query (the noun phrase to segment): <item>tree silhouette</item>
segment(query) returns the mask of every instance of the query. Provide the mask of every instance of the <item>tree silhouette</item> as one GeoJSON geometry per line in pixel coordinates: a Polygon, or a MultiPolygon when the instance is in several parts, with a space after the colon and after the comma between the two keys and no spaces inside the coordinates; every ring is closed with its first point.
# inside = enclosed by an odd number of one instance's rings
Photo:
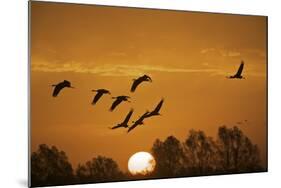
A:
{"type": "Polygon", "coordinates": [[[217,158],[218,148],[216,144],[211,137],[207,137],[203,131],[199,131],[191,130],[188,136],[183,144],[184,145],[185,153],[184,161],[185,161],[184,165],[185,165],[186,174],[194,175],[207,174],[213,173],[216,169],[218,159],[217,158]]]}
{"type": "Polygon", "coordinates": [[[119,168],[117,164],[113,159],[101,156],[97,156],[97,157],[92,159],[91,161],[87,161],[84,165],[79,164],[77,169],[76,171],[76,175],[80,183],[100,182],[109,181],[113,181],[120,180],[123,176],[123,175],[119,168]]]}
{"type": "Polygon", "coordinates": [[[245,136],[239,128],[235,126],[232,128],[228,128],[225,126],[221,126],[218,131],[218,139],[220,160],[220,167],[222,172],[227,172],[234,173],[241,172],[260,171],[262,168],[260,164],[259,150],[257,146],[253,144],[247,136],[245,136]]]}
{"type": "Polygon", "coordinates": [[[218,129],[217,139],[214,141],[212,137],[207,137],[203,131],[190,130],[186,138],[182,143],[175,136],[169,136],[163,141],[156,139],[151,149],[152,154],[156,160],[156,164],[154,172],[143,175],[133,175],[128,172],[123,173],[119,168],[117,163],[113,159],[102,156],[98,156],[89,161],[84,164],[79,164],[74,175],[72,167],[65,153],[52,146],[51,148],[44,144],[40,145],[37,151],[32,153],[31,158],[31,180],[32,186],[37,186],[60,185],[79,183],[88,183],[114,181],[140,179],[175,177],[192,176],[216,174],[238,173],[245,172],[259,172],[267,170],[261,166],[260,156],[258,146],[252,143],[250,139],[237,127],[229,128],[223,126],[218,129]]]}
{"type": "Polygon", "coordinates": [[[156,161],[155,174],[158,177],[173,177],[177,176],[182,173],[182,167],[184,154],[182,146],[179,140],[173,136],[170,136],[163,142],[158,139],[154,142],[152,149],[152,154],[155,158],[156,161]]]}
{"type": "Polygon", "coordinates": [[[31,156],[31,182],[32,186],[39,186],[56,185],[71,184],[73,181],[73,170],[71,164],[70,164],[66,155],[64,151],[60,151],[54,146],[53,145],[50,149],[46,144],[41,144],[36,152],[33,152],[31,156]]]}
{"type": "Polygon", "coordinates": [[[163,142],[158,139],[154,142],[152,149],[152,153],[156,160],[156,164],[155,177],[165,177],[188,176],[207,175],[211,174],[234,173],[247,172],[264,171],[260,164],[260,157],[258,147],[251,142],[249,138],[244,135],[241,130],[236,127],[230,128],[224,126],[218,128],[218,137],[215,142],[212,137],[207,137],[203,131],[199,131],[191,130],[183,143],[181,143],[174,136],[170,136],[163,142]]]}

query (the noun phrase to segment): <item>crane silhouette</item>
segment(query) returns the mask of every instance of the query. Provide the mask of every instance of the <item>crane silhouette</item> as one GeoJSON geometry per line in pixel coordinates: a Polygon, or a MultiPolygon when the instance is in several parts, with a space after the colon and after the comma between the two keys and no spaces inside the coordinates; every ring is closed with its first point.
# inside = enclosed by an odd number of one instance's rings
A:
{"type": "Polygon", "coordinates": [[[60,92],[62,89],[67,87],[68,88],[75,88],[73,87],[72,87],[70,81],[64,80],[64,81],[57,84],[54,84],[51,86],[55,87],[53,91],[53,92],[52,96],[55,97],[57,97],[60,92]]]}
{"type": "Polygon", "coordinates": [[[134,122],[133,121],[133,125],[129,127],[128,131],[126,132],[128,133],[138,126],[139,125],[143,125],[144,124],[143,120],[148,116],[146,115],[150,112],[145,112],[139,119],[134,122]]]}
{"type": "Polygon", "coordinates": [[[132,79],[134,80],[132,85],[131,88],[131,92],[134,92],[136,90],[137,86],[143,82],[147,81],[152,82],[151,76],[150,78],[148,75],[144,75],[136,79],[132,79]]]}
{"type": "Polygon", "coordinates": [[[94,98],[92,102],[92,105],[95,105],[100,98],[101,98],[103,94],[109,94],[110,95],[111,94],[110,91],[109,91],[105,89],[99,89],[95,90],[91,90],[94,92],[98,92],[97,93],[94,98]]]}
{"type": "Polygon", "coordinates": [[[112,105],[110,109],[110,111],[112,111],[123,101],[131,102],[127,99],[131,98],[128,96],[119,96],[115,97],[111,97],[116,100],[112,103],[112,105]]]}
{"type": "Polygon", "coordinates": [[[232,79],[239,79],[246,78],[242,76],[242,74],[244,66],[244,62],[242,60],[241,63],[237,72],[235,75],[227,77],[227,78],[232,79]]]}
{"type": "Polygon", "coordinates": [[[132,115],[134,110],[132,109],[131,109],[122,123],[120,123],[115,126],[110,128],[110,129],[114,129],[122,127],[127,128],[129,127],[128,123],[132,115]]]}
{"type": "Polygon", "coordinates": [[[153,116],[161,115],[159,112],[162,107],[164,100],[165,99],[161,99],[161,100],[157,105],[154,110],[148,113],[145,117],[146,118],[153,116]]]}

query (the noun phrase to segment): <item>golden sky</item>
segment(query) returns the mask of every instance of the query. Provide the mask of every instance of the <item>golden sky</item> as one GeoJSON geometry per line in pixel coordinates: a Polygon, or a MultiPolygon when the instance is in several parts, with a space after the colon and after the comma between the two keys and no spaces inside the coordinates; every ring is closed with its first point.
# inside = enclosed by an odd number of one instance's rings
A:
{"type": "Polygon", "coordinates": [[[216,136],[218,127],[222,125],[234,126],[239,122],[247,119],[248,123],[237,126],[260,147],[263,163],[266,158],[266,53],[267,46],[266,37],[266,17],[202,13],[175,11],[111,7],[35,2],[31,2],[31,132],[32,150],[36,150],[39,144],[44,143],[50,145],[54,145],[66,152],[75,168],[78,162],[84,163],[97,155],[102,155],[110,157],[117,161],[122,170],[127,170],[127,161],[132,154],[139,151],[149,151],[156,138],[164,139],[172,134],[181,140],[185,139],[190,129],[201,130],[205,131],[207,135],[216,136]],[[135,110],[132,116],[132,120],[136,119],[147,110],[152,109],[164,97],[165,101],[161,110],[162,116],[145,120],[145,125],[138,127],[133,131],[127,134],[125,129],[111,130],[107,128],[117,123],[122,122],[131,107],[135,110]],[[130,95],[132,102],[122,104],[113,112],[108,111],[113,100],[108,96],[103,96],[96,106],[92,106],[91,102],[94,95],[90,90],[100,88],[109,89],[114,96],[121,95],[130,95]],[[64,89],[57,98],[53,98],[51,85],[65,80],[70,80],[75,89],[64,89]],[[153,82],[141,84],[133,94],[129,92],[133,79],[146,73],[152,77],[153,82]],[[232,80],[224,78],[235,73],[242,59],[245,63],[244,72],[246,79],[238,80],[232,80]]]}

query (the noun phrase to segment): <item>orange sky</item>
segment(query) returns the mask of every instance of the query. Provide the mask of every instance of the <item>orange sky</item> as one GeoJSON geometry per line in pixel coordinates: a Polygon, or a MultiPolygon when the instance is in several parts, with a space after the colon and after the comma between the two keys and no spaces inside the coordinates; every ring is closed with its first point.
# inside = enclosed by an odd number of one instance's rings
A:
{"type": "Polygon", "coordinates": [[[54,145],[65,151],[75,168],[78,162],[84,162],[98,155],[111,157],[118,162],[122,170],[127,170],[127,161],[132,154],[138,151],[149,151],[156,138],[163,139],[172,134],[183,141],[190,129],[201,130],[205,131],[207,135],[215,136],[220,125],[234,126],[238,122],[247,119],[249,123],[242,125],[237,125],[260,147],[263,163],[266,158],[266,23],[266,17],[256,16],[247,16],[156,10],[67,4],[31,2],[31,126],[32,130],[31,139],[32,150],[36,150],[39,144],[44,143],[50,145],[54,145]],[[127,134],[125,129],[110,130],[107,128],[122,121],[132,106],[135,110],[131,120],[137,118],[148,109],[153,109],[163,96],[165,101],[161,112],[164,116],[147,119],[144,125],[127,134]],[[113,112],[108,111],[112,101],[109,96],[105,96],[94,106],[90,105],[94,94],[91,89],[105,88],[110,90],[114,96],[119,95],[131,95],[132,103],[123,103],[113,112]],[[146,73],[152,77],[154,83],[144,83],[132,95],[129,91],[133,79],[146,73]],[[64,80],[69,80],[76,89],[64,89],[56,99],[52,97],[52,85],[64,80]],[[239,80],[230,80],[225,77],[236,72],[242,58],[245,62],[244,75],[247,79],[239,80]]]}

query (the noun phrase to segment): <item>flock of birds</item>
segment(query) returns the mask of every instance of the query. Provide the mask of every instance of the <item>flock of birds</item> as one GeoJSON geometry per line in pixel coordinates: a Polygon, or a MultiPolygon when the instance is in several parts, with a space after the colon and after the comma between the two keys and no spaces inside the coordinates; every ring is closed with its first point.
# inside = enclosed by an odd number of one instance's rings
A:
{"type": "MultiPolygon", "coordinates": [[[[151,111],[147,111],[135,121],[132,121],[133,124],[130,127],[129,122],[134,110],[132,108],[129,112],[125,118],[123,122],[120,123],[113,127],[110,127],[110,129],[114,129],[122,127],[127,128],[128,128],[128,133],[139,125],[143,125],[144,123],[144,119],[147,118],[160,115],[160,110],[164,101],[164,99],[162,99],[155,108],[155,109],[151,111]]],[[[75,88],[71,86],[71,82],[64,80],[64,81],[57,84],[52,85],[54,88],[53,93],[53,97],[57,97],[61,90],[65,88],[75,88]]],[[[135,92],[137,87],[143,82],[152,82],[152,81],[151,77],[147,75],[144,75],[136,79],[133,79],[133,83],[131,87],[131,92],[135,92]]],[[[115,99],[112,104],[109,110],[112,112],[117,106],[123,102],[129,102],[130,96],[123,95],[115,97],[112,97],[112,99],[115,99]]],[[[92,92],[96,92],[96,94],[93,99],[92,104],[93,105],[94,105],[100,100],[103,95],[107,94],[111,95],[110,91],[106,89],[95,89],[97,90],[92,90],[92,92]]]]}
{"type": "MultiPolygon", "coordinates": [[[[114,129],[122,127],[124,128],[128,128],[128,133],[139,125],[143,125],[144,123],[144,119],[154,116],[157,116],[161,114],[159,113],[165,99],[161,99],[161,100],[157,105],[154,110],[150,111],[147,111],[136,120],[131,122],[133,123],[130,127],[129,122],[134,110],[132,108],[129,112],[125,118],[124,121],[110,128],[110,129],[114,129]]],[[[55,87],[53,91],[53,97],[57,97],[61,90],[65,88],[75,88],[71,86],[71,82],[64,80],[64,81],[57,84],[51,86],[55,87]]],[[[143,82],[152,82],[152,81],[151,77],[147,75],[143,75],[143,76],[133,80],[133,83],[131,87],[131,92],[135,92],[137,87],[143,82]]],[[[130,96],[123,95],[115,97],[112,97],[112,99],[115,99],[112,104],[110,108],[111,113],[120,103],[125,102],[129,102],[130,96]]],[[[99,89],[95,90],[92,90],[92,92],[96,92],[96,94],[92,102],[92,105],[95,105],[100,99],[103,95],[107,94],[111,95],[110,91],[106,89],[99,89]]],[[[242,60],[241,63],[236,73],[236,74],[227,77],[227,78],[232,79],[242,79],[246,78],[242,76],[242,74],[244,66],[244,62],[242,60]]]]}

